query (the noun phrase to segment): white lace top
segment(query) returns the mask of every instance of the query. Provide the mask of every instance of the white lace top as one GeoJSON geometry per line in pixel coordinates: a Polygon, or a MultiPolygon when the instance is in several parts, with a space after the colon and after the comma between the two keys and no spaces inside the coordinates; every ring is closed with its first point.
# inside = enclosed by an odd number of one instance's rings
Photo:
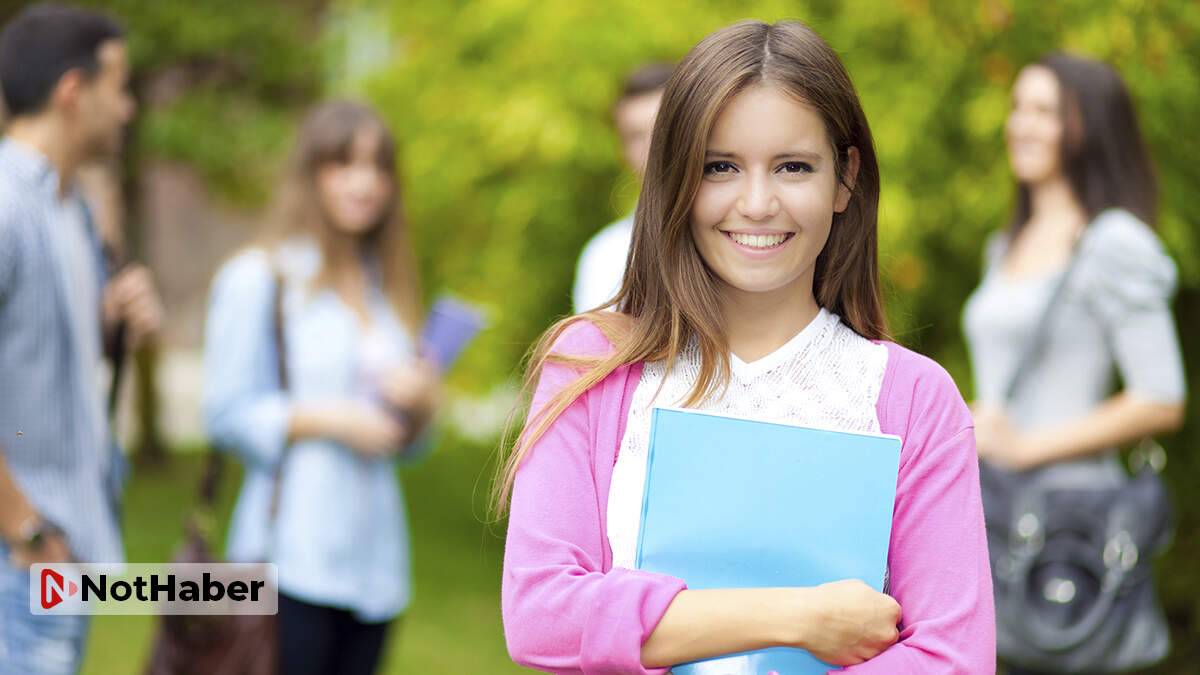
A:
{"type": "MultiPolygon", "coordinates": [[[[887,361],[887,348],[863,338],[841,323],[840,318],[822,309],[802,331],[771,354],[748,364],[731,354],[731,381],[721,400],[704,402],[699,408],[763,420],[858,432],[880,432],[876,406],[887,361]]],[[[646,362],[634,393],[625,430],[612,476],[607,511],[607,530],[615,567],[634,568],[641,513],[652,407],[677,406],[685,399],[700,372],[700,351],[694,344],[681,353],[673,369],[668,373],[663,362],[646,362]]]]}

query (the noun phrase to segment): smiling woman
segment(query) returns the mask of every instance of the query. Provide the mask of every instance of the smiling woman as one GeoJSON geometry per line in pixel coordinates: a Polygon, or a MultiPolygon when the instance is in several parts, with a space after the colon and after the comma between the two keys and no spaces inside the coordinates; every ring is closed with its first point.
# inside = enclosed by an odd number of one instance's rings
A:
{"type": "MultiPolygon", "coordinates": [[[[799,647],[824,661],[861,673],[977,673],[993,669],[993,614],[973,439],[967,409],[949,376],[935,364],[887,341],[876,269],[876,231],[879,177],[870,131],[849,77],[832,49],[803,23],[745,21],[710,34],[688,53],[665,87],[635,219],[632,251],[614,312],[592,312],[563,320],[548,330],[534,349],[527,383],[534,391],[526,426],[496,485],[501,504],[512,493],[502,595],[508,649],[517,663],[559,673],[664,673],[675,664],[775,646],[799,647]],[[892,590],[886,595],[853,578],[811,587],[688,590],[687,580],[635,569],[652,407],[673,405],[791,424],[903,437],[888,562],[892,590]]],[[[729,447],[729,462],[739,462],[739,448],[729,447]]]]}

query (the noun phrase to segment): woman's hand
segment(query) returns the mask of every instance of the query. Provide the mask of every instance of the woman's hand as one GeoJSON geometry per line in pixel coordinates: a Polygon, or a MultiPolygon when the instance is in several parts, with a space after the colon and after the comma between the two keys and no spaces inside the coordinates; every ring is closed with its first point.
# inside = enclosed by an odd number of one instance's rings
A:
{"type": "Polygon", "coordinates": [[[795,646],[806,649],[815,657],[830,664],[842,666],[856,664],[870,659],[894,644],[898,638],[898,626],[902,615],[900,605],[891,597],[876,591],[860,580],[848,579],[805,589],[803,615],[795,646]]]}
{"type": "Polygon", "coordinates": [[[970,406],[973,419],[977,453],[980,458],[1003,468],[1019,471],[1031,468],[1039,463],[1033,452],[1029,437],[1017,430],[1002,407],[975,403],[970,406]]]}
{"type": "Polygon", "coordinates": [[[428,419],[441,404],[443,394],[441,380],[435,367],[426,360],[417,360],[393,368],[384,377],[380,386],[380,392],[385,402],[390,406],[411,416],[421,422],[428,419]]]}
{"type": "Polygon", "coordinates": [[[393,416],[375,405],[354,401],[340,403],[333,409],[329,410],[328,436],[344,444],[359,454],[366,457],[388,457],[397,453],[407,435],[407,426],[393,416]]]}

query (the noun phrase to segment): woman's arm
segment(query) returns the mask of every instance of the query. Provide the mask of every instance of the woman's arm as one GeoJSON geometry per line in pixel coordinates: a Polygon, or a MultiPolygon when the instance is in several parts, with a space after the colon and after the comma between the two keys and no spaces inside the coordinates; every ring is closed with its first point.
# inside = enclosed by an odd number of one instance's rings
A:
{"type": "Polygon", "coordinates": [[[975,408],[975,423],[980,456],[1012,470],[1025,470],[1048,463],[1086,456],[1148,436],[1174,431],[1182,425],[1185,408],[1183,402],[1163,402],[1151,400],[1134,392],[1123,391],[1104,401],[1085,415],[1060,425],[1025,433],[1019,432],[998,408],[975,408]]]}
{"type": "Polygon", "coordinates": [[[394,455],[408,433],[404,425],[393,416],[371,404],[350,400],[331,400],[300,405],[293,404],[289,418],[287,436],[288,442],[312,438],[324,438],[343,444],[361,455],[372,457],[385,457],[394,455]]]}
{"type": "MultiPolygon", "coordinates": [[[[509,654],[519,665],[557,673],[618,673],[663,675],[665,668],[647,669],[641,663],[641,647],[678,593],[686,587],[682,580],[664,575],[616,567],[604,573],[605,543],[594,462],[595,456],[588,404],[598,405],[602,383],[569,406],[526,455],[516,474],[509,515],[501,593],[503,622],[509,654]]],[[[573,381],[577,373],[559,364],[545,364],[529,409],[536,412],[561,388],[573,381]]],[[[607,344],[593,326],[569,328],[554,349],[564,353],[581,353],[594,342],[607,344]]]]}
{"type": "Polygon", "coordinates": [[[211,286],[205,330],[205,379],[204,408],[207,431],[211,442],[218,447],[236,454],[249,464],[270,467],[277,462],[287,444],[292,411],[288,396],[279,386],[272,323],[272,306],[275,290],[275,282],[267,252],[249,249],[235,256],[217,274],[211,286]]]}
{"type": "Polygon", "coordinates": [[[890,344],[889,376],[879,402],[882,432],[900,435],[903,441],[889,551],[890,593],[904,609],[899,641],[876,657],[844,670],[847,675],[888,675],[916,673],[923,675],[972,675],[995,672],[995,629],[992,585],[980,493],[979,475],[970,415],[949,375],[935,362],[890,344]]]}
{"type": "Polygon", "coordinates": [[[804,648],[822,661],[839,666],[857,664],[875,656],[897,640],[901,608],[891,597],[877,592],[859,580],[846,580],[809,588],[789,588],[685,590],[676,596],[642,648],[642,663],[651,667],[664,667],[705,658],[777,646],[804,648]]]}

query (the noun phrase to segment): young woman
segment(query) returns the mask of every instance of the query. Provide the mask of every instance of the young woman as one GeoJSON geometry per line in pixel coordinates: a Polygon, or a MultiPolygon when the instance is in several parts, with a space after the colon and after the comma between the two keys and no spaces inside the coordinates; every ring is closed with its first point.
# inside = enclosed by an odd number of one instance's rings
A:
{"type": "Polygon", "coordinates": [[[968,411],[946,371],[926,359],[887,341],[875,264],[879,175],[871,135],[852,83],[832,49],[802,23],[745,21],[712,33],[690,51],[666,85],[636,216],[631,261],[613,312],[592,312],[552,326],[535,348],[529,378],[537,384],[527,425],[497,484],[499,501],[511,500],[502,594],[509,653],[521,664],[559,673],[664,673],[672,664],[770,646],[794,646],[858,673],[983,673],[994,667],[992,603],[972,429],[968,411]],[[653,404],[690,406],[777,421],[900,435],[903,440],[889,558],[890,598],[853,579],[807,588],[689,590],[681,579],[633,569],[649,432],[650,409],[653,404]]]}
{"type": "Polygon", "coordinates": [[[212,287],[206,334],[206,419],[212,443],[242,459],[247,473],[231,524],[228,554],[232,561],[268,560],[278,564],[282,673],[373,672],[388,623],[404,610],[410,598],[410,565],[404,508],[393,459],[412,459],[412,442],[432,414],[439,390],[432,369],[416,358],[414,342],[420,311],[416,272],[401,207],[394,162],[396,149],[390,133],[374,112],[357,103],[335,102],[319,105],[304,121],[291,167],[280,191],[267,238],[238,254],[218,272],[212,287]],[[282,336],[275,336],[273,311],[280,302],[282,336]],[[277,356],[283,349],[287,382],[281,384],[277,356]]]}
{"type": "Polygon", "coordinates": [[[975,421],[978,452],[983,461],[1003,469],[1026,471],[1041,467],[1042,481],[1102,487],[1120,484],[1126,475],[1114,452],[1117,444],[1177,428],[1182,423],[1185,385],[1179,345],[1169,304],[1176,280],[1175,268],[1151,229],[1157,214],[1157,192],[1154,173],[1127,90],[1116,71],[1103,63],[1056,53],[1024,68],[1014,84],[1006,131],[1010,166],[1017,181],[1017,208],[1010,226],[986,245],[986,275],[965,306],[964,323],[976,379],[975,421]],[[1007,401],[1009,384],[1064,274],[1068,275],[1045,328],[1040,349],[1007,401]],[[1125,387],[1112,395],[1114,364],[1125,387]]]}

